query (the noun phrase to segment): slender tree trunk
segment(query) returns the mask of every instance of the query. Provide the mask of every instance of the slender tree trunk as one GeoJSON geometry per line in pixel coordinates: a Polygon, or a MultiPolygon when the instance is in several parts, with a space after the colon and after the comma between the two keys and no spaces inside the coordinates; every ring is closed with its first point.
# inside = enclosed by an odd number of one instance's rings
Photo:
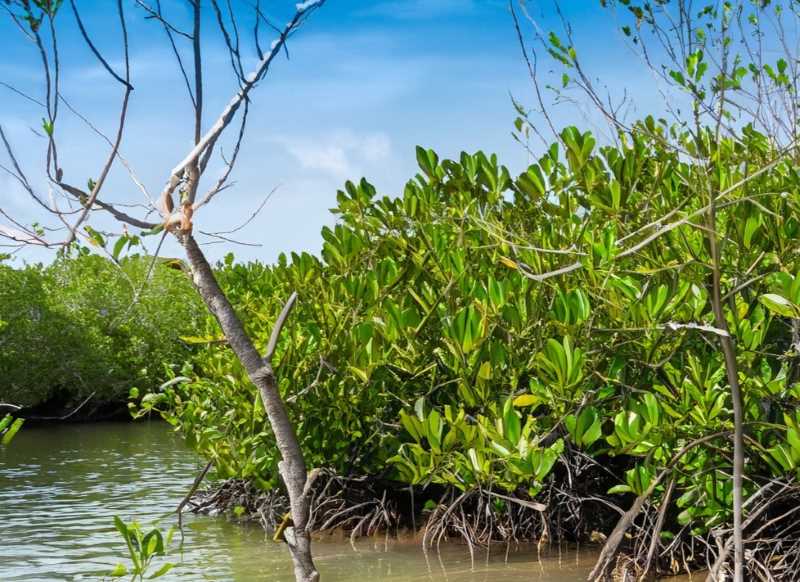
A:
{"type": "Polygon", "coordinates": [[[743,503],[744,442],[743,430],[744,422],[743,399],[739,382],[735,348],[723,309],[721,295],[721,275],[719,241],[716,231],[716,193],[711,190],[708,217],[708,236],[712,265],[712,279],[711,300],[717,328],[722,332],[719,338],[724,357],[727,378],[730,390],[734,415],[733,501],[734,578],[734,582],[743,582],[744,578],[743,569],[744,559],[742,523],[743,503]]]}
{"type": "Polygon", "coordinates": [[[296,582],[317,582],[320,576],[312,560],[310,536],[307,527],[309,516],[309,499],[306,486],[307,472],[301,449],[276,385],[275,377],[270,361],[259,354],[215,277],[212,269],[203,253],[191,235],[187,234],[182,237],[195,286],[209,309],[219,323],[230,346],[246,370],[250,379],[259,390],[282,460],[279,464],[279,470],[289,496],[294,529],[286,538],[294,564],[296,582]]]}
{"type": "Polygon", "coordinates": [[[800,319],[793,318],[791,321],[791,348],[794,352],[795,356],[790,371],[789,378],[791,382],[796,382],[800,377],[800,319]]]}

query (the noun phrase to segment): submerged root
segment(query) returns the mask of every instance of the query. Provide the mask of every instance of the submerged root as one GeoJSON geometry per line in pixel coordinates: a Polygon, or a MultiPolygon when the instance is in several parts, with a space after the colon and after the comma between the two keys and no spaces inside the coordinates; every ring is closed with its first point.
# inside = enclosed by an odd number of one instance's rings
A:
{"type": "MultiPolygon", "coordinates": [[[[323,471],[315,481],[312,491],[309,527],[311,531],[319,533],[337,530],[346,531],[353,537],[370,536],[380,532],[398,533],[401,528],[406,526],[403,519],[409,512],[400,512],[399,506],[405,496],[409,496],[407,487],[391,482],[373,481],[367,478],[354,479],[337,476],[323,471]]],[[[229,479],[205,491],[198,491],[188,504],[189,511],[211,515],[232,514],[241,519],[258,522],[267,530],[274,530],[289,510],[288,497],[280,490],[263,491],[247,481],[239,479],[229,479]]]]}
{"type": "Polygon", "coordinates": [[[245,520],[260,522],[263,528],[271,531],[276,529],[282,518],[289,510],[289,499],[284,493],[277,490],[264,491],[258,488],[250,482],[242,479],[228,479],[208,489],[197,491],[191,498],[186,506],[189,511],[213,516],[230,513],[245,520]]]}
{"type": "MultiPolygon", "coordinates": [[[[396,535],[403,531],[421,534],[425,547],[437,546],[446,540],[462,540],[471,551],[497,543],[507,544],[507,548],[520,543],[578,542],[590,539],[591,535],[614,521],[618,509],[607,497],[588,495],[590,490],[607,490],[611,481],[603,468],[589,458],[578,455],[568,461],[564,460],[547,487],[533,500],[525,490],[511,493],[478,488],[462,491],[449,487],[431,485],[412,487],[401,483],[367,476],[358,478],[343,477],[322,470],[313,482],[309,528],[316,533],[338,531],[347,533],[352,539],[381,533],[396,535]]],[[[232,479],[195,494],[187,505],[190,511],[214,515],[231,513],[241,519],[259,522],[266,530],[274,530],[288,510],[288,498],[279,490],[263,491],[245,480],[232,479]]]]}
{"type": "MultiPolygon", "coordinates": [[[[769,581],[800,581],[800,484],[794,481],[772,480],[762,485],[745,503],[746,516],[743,525],[745,557],[745,576],[748,580],[769,581]]],[[[708,545],[710,571],[707,580],[723,580],[730,577],[733,568],[732,559],[732,538],[730,529],[720,529],[712,533],[718,543],[708,545]]]]}
{"type": "MultiPolygon", "coordinates": [[[[722,582],[733,578],[733,546],[731,525],[715,528],[701,535],[694,535],[690,525],[676,527],[676,508],[663,509],[647,503],[633,523],[625,542],[611,569],[604,574],[604,579],[640,581],[678,574],[707,571],[706,582],[722,582]],[[669,531],[665,523],[673,526],[668,535],[662,536],[663,531],[669,531]]],[[[766,483],[749,498],[745,506],[746,516],[743,527],[745,554],[745,579],[766,582],[800,582],[800,483],[774,480],[766,483]]]]}

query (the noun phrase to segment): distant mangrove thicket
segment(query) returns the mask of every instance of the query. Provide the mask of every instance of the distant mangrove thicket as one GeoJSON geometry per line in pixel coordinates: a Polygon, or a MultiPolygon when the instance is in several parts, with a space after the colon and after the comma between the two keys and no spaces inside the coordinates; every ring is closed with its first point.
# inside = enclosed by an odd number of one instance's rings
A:
{"type": "Polygon", "coordinates": [[[81,414],[90,416],[101,407],[106,413],[123,412],[130,388],[133,384],[153,390],[167,377],[170,366],[179,366],[190,355],[186,345],[179,341],[179,335],[191,334],[198,320],[199,303],[190,283],[182,273],[150,257],[138,256],[120,259],[117,263],[84,250],[59,258],[50,265],[30,265],[20,268],[0,263],[0,400],[28,408],[45,407],[52,412],[66,411],[93,395],[81,414]],[[152,267],[147,283],[144,278],[152,267]]]}

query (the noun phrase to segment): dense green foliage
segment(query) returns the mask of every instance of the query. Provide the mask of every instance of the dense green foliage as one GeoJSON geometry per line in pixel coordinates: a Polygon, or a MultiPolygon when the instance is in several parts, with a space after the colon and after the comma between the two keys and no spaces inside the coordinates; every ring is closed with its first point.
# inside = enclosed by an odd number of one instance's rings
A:
{"type": "MultiPolygon", "coordinates": [[[[690,136],[648,119],[620,147],[597,147],[591,135],[569,128],[545,155],[517,178],[483,153],[440,162],[432,151],[418,150],[421,171],[398,199],[381,198],[365,180],[338,193],[338,226],[325,230],[321,259],[307,254],[282,257],[276,266],[223,264],[219,270],[220,280],[262,349],[285,298],[295,289],[301,295],[277,352],[277,372],[309,464],[354,473],[383,473],[410,483],[440,482],[465,489],[475,484],[534,494],[563,450],[582,450],[594,457],[620,457],[628,469],[612,492],[643,492],[652,478],[692,439],[720,435],[691,449],[678,463],[680,523],[691,523],[699,533],[729,519],[732,405],[709,296],[711,276],[707,228],[703,228],[709,186],[721,194],[715,225],[723,246],[721,267],[725,317],[736,340],[740,381],[746,398],[748,491],[754,490],[760,477],[795,475],[800,461],[796,343],[800,303],[797,243],[799,173],[791,160],[779,161],[767,138],[748,127],[735,139],[693,141],[690,136]],[[680,143],[687,156],[663,145],[667,139],[680,143]],[[700,153],[712,161],[708,167],[691,161],[700,153]]],[[[257,394],[230,352],[220,343],[216,324],[209,318],[202,342],[208,342],[193,362],[194,381],[147,399],[144,409],[160,408],[202,454],[214,459],[220,476],[242,476],[268,486],[275,481],[277,457],[257,394]]]]}
{"type": "Polygon", "coordinates": [[[48,266],[35,265],[18,269],[0,264],[0,400],[27,407],[55,400],[62,403],[73,402],[95,393],[95,402],[124,402],[132,385],[150,389],[158,385],[167,374],[164,366],[179,365],[189,353],[178,337],[192,332],[202,308],[190,283],[183,274],[162,264],[156,266],[147,285],[143,284],[152,259],[131,256],[118,264],[96,255],[79,252],[78,256],[60,258],[48,266]]]}

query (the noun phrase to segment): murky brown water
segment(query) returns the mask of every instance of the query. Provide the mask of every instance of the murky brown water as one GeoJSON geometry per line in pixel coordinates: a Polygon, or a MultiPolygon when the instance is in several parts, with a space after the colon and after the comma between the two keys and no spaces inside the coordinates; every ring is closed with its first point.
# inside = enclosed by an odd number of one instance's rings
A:
{"type": "MultiPolygon", "coordinates": [[[[108,423],[23,429],[10,448],[0,448],[0,581],[27,582],[101,579],[117,562],[126,562],[124,543],[113,527],[113,515],[148,525],[157,519],[164,530],[176,523],[172,511],[189,487],[201,463],[163,423],[152,422],[135,424],[108,423]]],[[[400,581],[472,582],[527,581],[570,582],[585,580],[594,558],[593,552],[552,551],[538,559],[533,548],[522,548],[507,555],[499,546],[492,555],[476,554],[473,564],[466,546],[444,545],[440,554],[424,555],[417,542],[379,539],[361,540],[354,548],[344,540],[327,540],[315,544],[315,554],[324,582],[400,581]]],[[[271,541],[260,528],[235,524],[224,518],[186,517],[183,549],[174,544],[170,558],[180,564],[161,581],[240,581],[291,582],[291,564],[284,547],[271,541]]]]}

